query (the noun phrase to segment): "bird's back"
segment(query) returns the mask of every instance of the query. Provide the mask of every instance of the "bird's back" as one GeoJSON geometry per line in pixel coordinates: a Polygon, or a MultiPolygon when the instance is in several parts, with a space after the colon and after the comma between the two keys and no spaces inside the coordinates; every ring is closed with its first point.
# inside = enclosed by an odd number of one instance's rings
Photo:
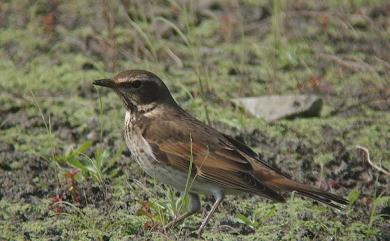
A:
{"type": "Polygon", "coordinates": [[[244,144],[222,133],[198,120],[180,108],[165,108],[165,112],[160,112],[148,121],[144,121],[145,125],[144,137],[148,142],[152,144],[154,153],[165,163],[175,169],[179,169],[186,172],[192,164],[192,172],[207,182],[219,185],[228,191],[243,191],[260,195],[276,201],[285,201],[280,192],[296,191],[302,195],[309,197],[335,207],[334,203],[347,204],[346,200],[317,188],[313,187],[293,181],[265,162],[259,159],[257,154],[250,148],[244,144]]]}

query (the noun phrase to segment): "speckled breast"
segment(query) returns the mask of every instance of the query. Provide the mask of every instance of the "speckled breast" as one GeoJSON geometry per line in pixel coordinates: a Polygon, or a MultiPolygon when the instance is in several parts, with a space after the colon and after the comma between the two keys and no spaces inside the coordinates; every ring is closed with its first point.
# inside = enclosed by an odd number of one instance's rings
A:
{"type": "Polygon", "coordinates": [[[133,124],[130,114],[126,114],[125,125],[125,138],[126,144],[134,158],[145,172],[149,175],[153,177],[158,176],[156,172],[158,171],[158,162],[155,157],[150,146],[147,142],[143,137],[139,128],[133,124]]]}
{"type": "MultiPolygon", "coordinates": [[[[187,175],[188,173],[180,171],[156,159],[151,147],[142,135],[142,131],[138,127],[134,125],[135,121],[133,120],[131,115],[127,112],[125,122],[125,141],[134,158],[145,172],[150,176],[161,182],[172,186],[180,191],[184,190],[187,180],[187,175]]],[[[206,194],[220,192],[220,186],[208,182],[204,182],[198,178],[192,182],[191,191],[198,193],[204,193],[206,194]]]]}

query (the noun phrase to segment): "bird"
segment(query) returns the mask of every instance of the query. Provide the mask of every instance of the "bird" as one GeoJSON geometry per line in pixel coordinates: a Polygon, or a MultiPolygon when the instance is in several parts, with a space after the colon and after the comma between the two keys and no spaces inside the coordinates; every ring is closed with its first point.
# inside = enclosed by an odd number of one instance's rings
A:
{"type": "Polygon", "coordinates": [[[227,195],[235,195],[246,193],[261,196],[276,202],[287,202],[283,194],[294,191],[298,194],[339,209],[348,204],[346,199],[312,186],[295,181],[291,179],[262,159],[250,147],[202,122],[180,107],[172,96],[168,88],[158,76],[151,72],[139,69],[122,71],[112,78],[95,80],[92,84],[112,89],[121,98],[125,111],[124,138],[133,158],[147,174],[163,184],[170,185],[180,192],[188,195],[188,210],[165,225],[164,230],[175,226],[186,218],[200,211],[201,207],[199,195],[212,196],[215,200],[210,210],[202,221],[196,233],[200,236],[216,210],[227,195]]]}

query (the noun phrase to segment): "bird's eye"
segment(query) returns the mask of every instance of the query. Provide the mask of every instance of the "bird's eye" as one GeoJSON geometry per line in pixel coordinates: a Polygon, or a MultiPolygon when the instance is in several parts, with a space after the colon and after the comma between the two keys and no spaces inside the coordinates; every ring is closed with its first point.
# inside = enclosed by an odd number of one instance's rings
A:
{"type": "Polygon", "coordinates": [[[140,83],[142,82],[137,80],[135,81],[134,81],[130,83],[130,87],[135,89],[140,88],[142,83],[140,83]]]}

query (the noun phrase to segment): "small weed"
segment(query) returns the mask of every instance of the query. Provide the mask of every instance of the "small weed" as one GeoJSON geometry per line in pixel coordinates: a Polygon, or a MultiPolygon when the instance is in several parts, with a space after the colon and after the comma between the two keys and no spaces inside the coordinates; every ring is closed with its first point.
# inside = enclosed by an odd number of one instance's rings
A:
{"type": "Polygon", "coordinates": [[[109,158],[109,154],[106,150],[98,149],[96,150],[93,159],[84,153],[90,148],[92,144],[90,142],[86,142],[78,148],[74,150],[70,150],[62,156],[56,156],[55,159],[60,165],[66,164],[67,165],[79,169],[85,178],[92,177],[92,179],[98,183],[103,183],[104,178],[102,174],[109,174],[107,170],[110,170],[111,177],[116,175],[117,170],[111,170],[121,155],[123,150],[124,146],[118,149],[115,155],[111,158],[109,158]]]}
{"type": "Polygon", "coordinates": [[[378,208],[387,204],[387,206],[390,202],[390,196],[385,196],[382,194],[379,195],[379,196],[375,198],[370,209],[369,221],[368,226],[371,228],[375,222],[380,220],[385,217],[390,217],[390,215],[382,214],[378,214],[378,208]]]}
{"type": "Polygon", "coordinates": [[[321,154],[315,157],[314,162],[319,165],[320,165],[320,175],[319,180],[318,180],[320,184],[324,181],[324,168],[325,164],[332,160],[333,158],[333,154],[331,153],[324,153],[326,154],[321,154]]]}
{"type": "Polygon", "coordinates": [[[387,204],[388,206],[390,202],[390,196],[387,196],[383,194],[385,193],[380,193],[377,197],[376,194],[376,190],[378,183],[378,176],[377,176],[374,187],[375,187],[373,201],[370,208],[369,215],[369,219],[368,226],[371,228],[376,221],[380,221],[384,216],[389,217],[389,215],[383,214],[379,214],[378,212],[378,208],[387,204]]]}
{"type": "Polygon", "coordinates": [[[71,166],[75,166],[73,164],[73,160],[77,159],[82,153],[84,153],[91,147],[92,143],[87,141],[81,145],[76,149],[70,149],[63,155],[59,155],[55,156],[55,160],[59,165],[63,165],[68,164],[71,166]]]}
{"type": "Polygon", "coordinates": [[[149,221],[145,222],[143,226],[145,230],[152,230],[156,228],[157,226],[165,221],[161,216],[155,214],[160,214],[163,212],[159,212],[160,208],[159,206],[155,204],[151,204],[150,202],[143,202],[141,208],[137,210],[136,214],[139,216],[145,216],[149,218],[149,221]]]}
{"type": "Polygon", "coordinates": [[[354,206],[352,205],[357,201],[361,194],[361,191],[356,188],[349,192],[349,193],[347,197],[347,199],[349,202],[350,206],[354,206]]]}
{"type": "Polygon", "coordinates": [[[259,210],[257,210],[250,216],[246,216],[242,214],[237,214],[236,218],[238,222],[242,223],[248,226],[254,230],[258,229],[261,225],[262,225],[277,212],[277,210],[276,206],[273,206],[273,207],[269,209],[270,210],[263,215],[262,216],[259,210]]]}
{"type": "Polygon", "coordinates": [[[172,188],[167,188],[167,195],[168,201],[167,210],[169,213],[171,217],[177,217],[180,213],[184,212],[188,205],[188,193],[186,196],[185,194],[180,196],[179,198],[176,198],[176,194],[175,196],[176,191],[172,188]]]}
{"type": "Polygon", "coordinates": [[[79,173],[79,169],[72,169],[64,173],[65,179],[66,177],[68,187],[67,189],[70,194],[74,203],[80,203],[81,197],[80,199],[80,194],[77,187],[76,175],[79,173]]]}
{"type": "Polygon", "coordinates": [[[172,188],[168,187],[166,191],[166,199],[160,200],[162,199],[154,199],[150,201],[143,203],[141,207],[137,212],[137,215],[142,216],[147,216],[150,220],[143,225],[148,229],[153,229],[160,224],[162,226],[168,223],[171,219],[175,218],[185,211],[188,205],[188,193],[187,195],[187,199],[185,193],[178,198],[176,198],[176,191],[172,188]]]}
{"type": "Polygon", "coordinates": [[[62,201],[62,197],[58,194],[52,199],[52,203],[49,205],[49,209],[54,208],[55,212],[56,215],[60,215],[62,212],[62,210],[61,205],[60,205],[62,201]]]}

